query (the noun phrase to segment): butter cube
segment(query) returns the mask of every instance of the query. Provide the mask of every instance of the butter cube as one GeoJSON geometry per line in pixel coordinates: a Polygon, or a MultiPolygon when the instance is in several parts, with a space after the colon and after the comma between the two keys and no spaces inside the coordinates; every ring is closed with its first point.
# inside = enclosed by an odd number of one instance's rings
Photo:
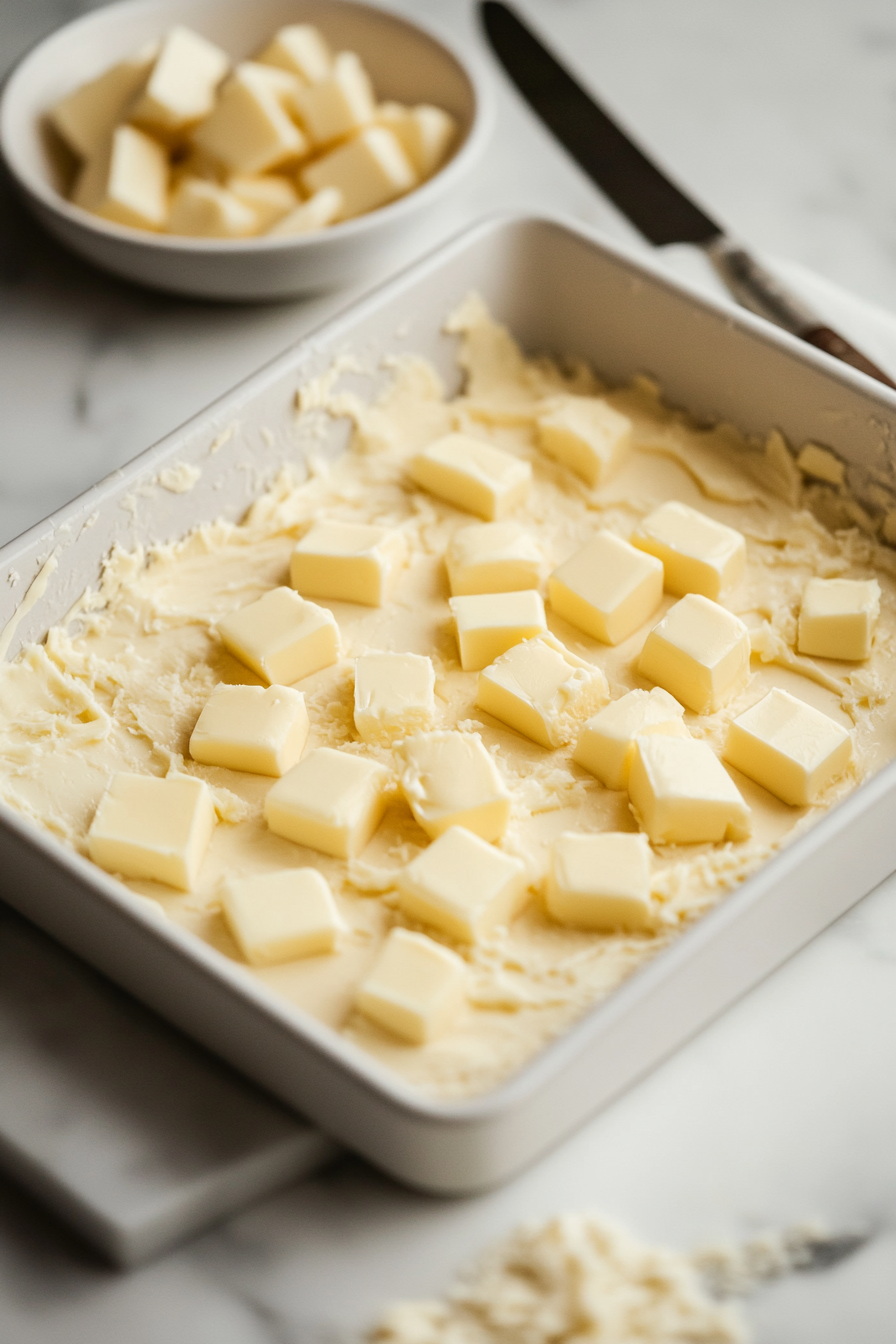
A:
{"type": "Polygon", "coordinates": [[[458,940],[473,943],[480,941],[498,925],[506,925],[520,909],[528,887],[525,864],[518,858],[503,853],[464,827],[456,826],[448,829],[402,871],[397,884],[401,908],[409,917],[431,925],[458,940]]]}
{"type": "Polygon", "coordinates": [[[131,109],[130,119],[154,131],[163,133],[180,132],[192,126],[210,113],[214,105],[216,88],[230,67],[230,59],[224,51],[198,34],[182,26],[174,26],[166,36],[145,88],[131,109]]]}
{"type": "Polygon", "coordinates": [[[248,237],[258,232],[258,218],[257,213],[229,190],[211,181],[185,175],[173,193],[167,227],[169,233],[186,236],[228,238],[248,237]]]}
{"type": "Polygon", "coordinates": [[[683,722],[684,708],[662,688],[655,687],[649,691],[633,690],[602,709],[584,725],[579,735],[572,759],[592,774],[609,789],[618,790],[626,789],[637,737],[656,733],[685,737],[690,736],[683,722]]]}
{"type": "Polygon", "coordinates": [[[829,450],[808,441],[800,450],[796,458],[796,465],[803,474],[823,481],[836,487],[844,486],[846,479],[845,463],[829,450]]]}
{"type": "Polygon", "coordinates": [[[203,707],[191,736],[189,750],[193,759],[204,764],[277,777],[282,776],[298,761],[307,741],[309,722],[303,694],[287,686],[258,687],[220,684],[203,707]]]}
{"type": "Polygon", "coordinates": [[[324,78],[330,73],[333,61],[329,47],[318,29],[309,24],[293,24],[281,28],[270,42],[254,60],[258,62],[281,68],[296,75],[308,83],[314,83],[324,78]]]}
{"type": "Polygon", "coordinates": [[[557,400],[536,420],[537,442],[541,450],[573,471],[592,488],[608,478],[631,447],[632,422],[598,397],[568,396],[557,400]]]}
{"type": "Polygon", "coordinates": [[[804,591],[798,626],[798,649],[800,653],[848,661],[859,661],[870,657],[873,637],[880,610],[880,587],[877,580],[817,579],[809,579],[804,591]]]}
{"type": "Polygon", "coordinates": [[[746,543],[741,533],[678,501],[667,501],[644,519],[630,541],[634,546],[658,558],[664,565],[666,591],[676,594],[698,593],[717,601],[721,593],[737,584],[743,576],[746,568],[746,543]]]}
{"type": "Polygon", "coordinates": [[[107,871],[134,879],[151,879],[187,891],[194,886],[217,821],[211,793],[205,782],[184,774],[162,778],[118,772],[113,778],[97,809],[87,837],[88,853],[93,862],[107,871]]]}
{"type": "Polygon", "coordinates": [[[623,641],[653,615],[662,600],[663,568],[659,561],[639,551],[609,531],[601,530],[579,551],[552,573],[548,582],[549,599],[555,612],[581,630],[604,643],[615,645],[623,641]]]}
{"type": "Polygon", "coordinates": [[[296,104],[302,122],[314,144],[318,146],[349,136],[372,121],[375,110],[375,102],[371,82],[357,54],[348,50],[337,54],[330,71],[314,83],[304,85],[297,95],[296,104]]]}
{"type": "Polygon", "coordinates": [[[72,196],[73,203],[90,212],[116,223],[156,231],[165,228],[169,211],[169,162],[165,149],[149,136],[132,126],[122,125],[114,131],[104,150],[88,161],[78,177],[72,196]]]}
{"type": "Polygon", "coordinates": [[[533,536],[517,522],[507,521],[467,526],[459,529],[454,535],[447,549],[445,559],[452,595],[463,595],[510,592],[538,588],[544,575],[544,556],[533,536]]]}
{"type": "Polygon", "coordinates": [[[217,630],[226,648],[238,659],[268,683],[288,685],[336,662],[340,655],[340,642],[338,626],[331,612],[303,599],[289,588],[279,587],[266,594],[262,598],[219,620],[217,630]]]}
{"type": "Polygon", "coordinates": [[[335,188],[326,188],[317,192],[307,201],[298,205],[269,229],[270,236],[294,236],[315,232],[335,222],[342,212],[342,193],[335,188]]]}
{"type": "Polygon", "coordinates": [[[479,735],[451,731],[415,735],[405,740],[398,749],[403,766],[400,781],[402,791],[418,823],[431,839],[435,839],[452,826],[463,826],[491,843],[501,838],[509,822],[511,799],[492,757],[485,748],[479,735]]]}
{"type": "Polygon", "coordinates": [[[411,478],[424,489],[454,505],[491,522],[504,517],[526,501],[532,477],[531,465],[507,452],[462,434],[450,434],[431,444],[412,459],[409,468],[411,478]]]}
{"type": "Polygon", "coordinates": [[[264,817],[271,831],[296,843],[343,859],[357,856],[371,839],[385,812],[390,775],[386,768],[367,758],[329,748],[318,748],[312,751],[270,789],[265,800],[264,817]]]}
{"type": "Polygon", "coordinates": [[[461,664],[464,671],[479,671],[513,646],[547,630],[541,595],[532,589],[504,594],[488,594],[464,596],[449,599],[449,606],[454,617],[461,664]]]}
{"type": "Polygon", "coordinates": [[[629,795],[640,825],[654,844],[735,841],[746,839],[751,831],[750,811],[733,781],[705,741],[665,735],[650,735],[637,738],[629,778],[629,795]]]}
{"type": "Polygon", "coordinates": [[[117,124],[123,120],[130,103],[145,83],[158,55],[159,45],[154,41],[109,68],[96,78],[80,86],[53,106],[49,114],[49,121],[71,150],[82,159],[90,159],[102,151],[117,124]]]}
{"type": "Polygon", "coordinates": [[[451,115],[441,108],[426,104],[407,107],[398,103],[391,102],[380,105],[376,113],[377,121],[395,133],[421,179],[431,177],[444,161],[457,134],[457,122],[451,115]]]}
{"type": "Polygon", "coordinates": [[[723,756],[726,761],[787,804],[795,807],[813,804],[829,783],[844,771],[852,757],[853,745],[851,733],[827,715],[785,691],[775,688],[730,724],[723,756]]]}
{"type": "Polygon", "coordinates": [[[378,1025],[411,1044],[422,1045],[446,1029],[463,1004],[466,970],[463,960],[455,953],[422,934],[413,933],[403,928],[394,928],[390,932],[383,949],[371,972],[358,991],[355,1002],[359,1010],[378,1025]]]}
{"type": "Polygon", "coordinates": [[[269,965],[334,951],[342,926],[332,893],[325,878],[314,868],[301,868],[238,879],[227,879],[221,888],[222,909],[227,923],[244,957],[253,965],[269,965]]]}
{"type": "Polygon", "coordinates": [[[313,162],[301,172],[301,186],[310,196],[329,188],[337,189],[342,194],[338,220],[348,219],[384,206],[417,186],[417,178],[412,166],[396,137],[383,127],[370,126],[313,162]]]}
{"type": "Polygon", "coordinates": [[[359,734],[365,742],[390,745],[394,739],[421,732],[432,727],[435,715],[435,672],[430,658],[413,654],[373,653],[358,657],[355,664],[354,721],[359,734]]]}
{"type": "Polygon", "coordinates": [[[220,160],[230,171],[245,174],[256,174],[303,158],[309,152],[306,137],[291,119],[283,104],[281,92],[269,78],[274,68],[261,74],[265,68],[243,63],[222,88],[214,108],[193,134],[193,142],[196,147],[220,160]]]}
{"type": "Polygon", "coordinates": [[[310,596],[379,607],[391,597],[408,553],[406,537],[401,531],[377,526],[324,520],[313,525],[296,546],[290,561],[290,582],[297,591],[310,596]]]}
{"type": "Polygon", "coordinates": [[[699,594],[688,594],[677,602],[647,637],[638,665],[639,674],[662,687],[693,711],[700,714],[715,712],[745,686],[749,677],[751,649],[749,633],[742,620],[716,603],[699,594]]]}
{"type": "Polygon", "coordinates": [[[651,852],[646,837],[642,834],[608,832],[593,834],[566,832],[553,844],[546,893],[546,905],[549,916],[560,924],[584,929],[641,931],[653,928],[654,912],[650,896],[651,852]]]}
{"type": "Polygon", "coordinates": [[[226,184],[228,191],[255,214],[256,232],[265,232],[295,210],[300,207],[299,196],[293,185],[286,177],[275,175],[234,174],[229,177],[226,184]]]}
{"type": "Polygon", "coordinates": [[[476,702],[477,706],[546,748],[557,748],[572,740],[580,724],[609,698],[607,680],[601,670],[575,656],[550,634],[529,639],[513,647],[480,673],[476,702]]]}

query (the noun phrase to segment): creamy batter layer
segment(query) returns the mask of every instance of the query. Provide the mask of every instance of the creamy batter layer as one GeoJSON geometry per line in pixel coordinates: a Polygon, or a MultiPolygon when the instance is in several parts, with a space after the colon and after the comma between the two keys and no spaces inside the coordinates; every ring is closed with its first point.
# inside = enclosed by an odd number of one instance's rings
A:
{"type": "MultiPolygon", "coordinates": [[[[130,890],[159,903],[169,917],[235,961],[242,961],[220,911],[220,879],[313,865],[330,881],[346,926],[338,952],[253,971],[271,990],[347,1036],[430,1096],[455,1100],[491,1089],[617,986],[896,752],[894,635],[896,631],[894,554],[854,527],[832,532],[816,519],[819,485],[806,483],[779,433],[757,446],[726,425],[706,431],[663,404],[656,387],[644,379],[610,390],[585,365],[527,359],[476,298],[467,299],[450,320],[466,381],[461,395],[449,400],[434,370],[420,358],[396,361],[390,387],[373,406],[332,390],[332,379],[297,394],[300,414],[348,416],[355,426],[350,449],[329,469],[318,465],[305,481],[286,470],[240,522],[212,521],[173,544],[109,556],[98,592],[87,591],[68,620],[0,670],[0,795],[6,803],[82,854],[95,808],[115,771],[194,774],[211,785],[220,819],[195,889],[186,895],[149,881],[127,881],[130,890]],[[547,751],[475,708],[477,673],[461,671],[450,618],[443,556],[451,536],[472,517],[415,488],[404,471],[410,454],[456,429],[529,460],[535,479],[528,503],[513,515],[537,537],[550,571],[604,526],[626,538],[662,500],[682,500],[745,534],[748,554],[746,578],[722,602],[750,627],[754,655],[749,686],[714,715],[685,714],[688,730],[720,752],[729,721],[776,686],[787,689],[854,732],[854,762],[812,808],[790,808],[737,772],[730,772],[752,812],[752,838],[737,843],[655,847],[653,892],[662,913],[654,933],[605,934],[568,929],[548,921],[539,890],[550,842],[565,830],[637,830],[626,793],[610,791],[571,760],[572,746],[547,751]],[[399,794],[392,750],[360,741],[352,717],[353,659],[375,650],[429,654],[436,668],[437,727],[478,731],[513,793],[512,820],[501,846],[528,864],[537,895],[509,928],[470,948],[427,928],[426,933],[462,954],[469,967],[467,1002],[450,1032],[422,1047],[403,1044],[353,1010],[353,996],[394,924],[417,927],[396,908],[395,874],[428,844],[399,794]],[[361,857],[346,863],[272,835],[261,816],[271,778],[197,764],[189,758],[188,739],[209,693],[220,683],[260,683],[226,651],[215,631],[215,621],[287,581],[290,551],[311,522],[322,517],[401,528],[411,552],[392,601],[380,608],[328,602],[343,635],[342,660],[302,682],[312,726],[308,748],[325,745],[376,759],[394,772],[396,791],[383,824],[361,857]],[[602,395],[635,423],[634,447],[612,479],[593,490],[535,448],[532,425],[540,405],[560,391],[602,395]],[[796,654],[797,617],[804,584],[811,576],[879,579],[882,608],[871,658],[862,664],[814,660],[796,654]]],[[[603,669],[613,698],[647,683],[634,670],[648,631],[676,599],[667,594],[655,618],[614,649],[591,639],[547,610],[550,629],[573,653],[603,669]]],[[[848,506],[831,488],[826,516],[848,520],[848,506]]]]}

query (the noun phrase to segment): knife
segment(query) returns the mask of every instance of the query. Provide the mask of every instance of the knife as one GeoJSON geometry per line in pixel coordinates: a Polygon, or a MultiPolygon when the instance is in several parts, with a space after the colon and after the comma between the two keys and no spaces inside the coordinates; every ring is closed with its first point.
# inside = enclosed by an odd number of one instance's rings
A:
{"type": "Polygon", "coordinates": [[[659,169],[559,62],[508,5],[496,0],[481,0],[480,15],[489,44],[519,91],[571,156],[588,175],[652,244],[689,243],[702,249],[733,296],[742,305],[834,357],[896,390],[896,383],[789,290],[741,244],[712,219],[659,169]]]}

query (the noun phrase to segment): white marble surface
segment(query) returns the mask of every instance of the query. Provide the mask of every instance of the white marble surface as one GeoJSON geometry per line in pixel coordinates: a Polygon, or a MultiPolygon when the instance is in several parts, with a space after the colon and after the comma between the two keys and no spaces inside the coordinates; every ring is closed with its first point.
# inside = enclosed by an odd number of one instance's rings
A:
{"type": "MultiPolygon", "coordinates": [[[[192,1245],[124,1278],[101,1268],[10,1186],[0,1198],[0,1340],[13,1344],[317,1344],[353,1338],[384,1297],[437,1291],[460,1261],[522,1216],[591,1203],[628,1221],[643,1234],[682,1246],[813,1215],[873,1234],[865,1250],[831,1271],[794,1278],[758,1295],[749,1310],[760,1344],[874,1344],[892,1337],[895,1315],[896,1087],[891,1062],[896,1000],[896,880],[892,880],[563,1147],[504,1190],[474,1199],[442,1203],[404,1192],[353,1159],[238,1216],[192,1245]]],[[[896,14],[890,0],[756,0],[749,6],[722,0],[530,0],[522,7],[552,33],[557,46],[713,210],[752,241],[896,311],[896,14]]],[[[0,223],[0,537],[12,535],[153,440],[346,300],[344,296],[256,309],[216,308],[136,292],[91,272],[57,250],[4,198],[0,223]]],[[[460,209],[474,215],[503,204],[557,208],[621,234],[628,231],[503,87],[497,141],[460,209]]],[[[68,0],[2,0],[0,50],[6,62],[37,36],[86,7],[68,0]]],[[[896,368],[896,343],[887,322],[810,278],[803,283],[880,358],[896,368]]],[[[473,38],[469,7],[458,0],[403,4],[473,38]]]]}

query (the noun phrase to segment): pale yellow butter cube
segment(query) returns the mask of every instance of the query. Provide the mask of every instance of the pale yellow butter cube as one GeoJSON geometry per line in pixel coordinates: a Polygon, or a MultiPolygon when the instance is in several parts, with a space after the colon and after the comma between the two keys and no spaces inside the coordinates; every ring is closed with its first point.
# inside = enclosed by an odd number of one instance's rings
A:
{"type": "Polygon", "coordinates": [[[657,733],[675,736],[689,736],[683,721],[684,708],[674,698],[661,688],[656,687],[648,691],[637,689],[627,693],[601,710],[582,727],[573,754],[573,760],[591,773],[608,788],[618,790],[626,789],[637,738],[642,735],[657,733]]]}
{"type": "Polygon", "coordinates": [[[592,487],[601,483],[614,471],[631,446],[632,424],[629,418],[617,411],[600,397],[568,396],[557,400],[536,420],[537,442],[541,450],[573,471],[592,487]]]}
{"type": "Polygon", "coordinates": [[[431,177],[443,163],[457,134],[457,121],[442,108],[426,104],[409,107],[393,102],[381,104],[376,113],[377,121],[394,132],[399,139],[421,179],[431,177]]]}
{"type": "Polygon", "coordinates": [[[298,761],[307,741],[309,724],[304,695],[288,686],[258,687],[254,686],[220,685],[212,694],[201,711],[190,740],[189,750],[193,759],[204,764],[277,777],[281,776],[298,761]]]}
{"type": "Polygon", "coordinates": [[[269,78],[273,67],[261,75],[260,68],[244,62],[222,87],[213,111],[196,129],[192,138],[195,146],[218,159],[233,173],[256,174],[298,161],[309,152],[306,138],[283,106],[282,95],[269,78]]]}
{"type": "Polygon", "coordinates": [[[288,685],[336,662],[340,655],[340,642],[338,626],[331,612],[303,599],[290,588],[281,587],[273,590],[255,602],[218,621],[217,630],[226,648],[238,659],[268,683],[288,685]]]}
{"type": "Polygon", "coordinates": [[[72,196],[74,204],[112,222],[153,231],[164,229],[169,215],[169,162],[165,149],[148,135],[131,126],[123,125],[114,131],[104,150],[88,161],[77,179],[72,196]]]}
{"type": "Polygon", "coordinates": [[[315,868],[301,868],[238,879],[226,879],[221,890],[222,911],[232,934],[246,960],[255,965],[270,965],[335,951],[342,925],[330,887],[324,877],[315,868]]]}
{"type": "Polygon", "coordinates": [[[844,771],[853,757],[852,733],[819,710],[781,689],[774,688],[762,699],[730,723],[723,756],[726,761],[787,804],[794,806],[806,806],[815,802],[828,784],[844,771]]]}
{"type": "Polygon", "coordinates": [[[860,661],[869,657],[872,650],[872,641],[880,610],[880,587],[877,580],[818,579],[809,579],[804,591],[799,619],[798,636],[798,651],[803,654],[847,661],[860,661]]]}
{"type": "Polygon", "coordinates": [[[265,799],[264,816],[271,831],[296,843],[342,859],[355,857],[364,849],[379,825],[385,812],[390,775],[382,765],[363,757],[329,748],[316,748],[297,764],[270,789],[265,799]]]}
{"type": "Polygon", "coordinates": [[[378,1025],[411,1044],[422,1045],[445,1030],[463,1004],[466,973],[465,963],[459,956],[426,936],[396,927],[389,934],[382,951],[370,974],[358,990],[355,1002],[359,1010],[378,1025]]]}
{"type": "Polygon", "coordinates": [[[837,487],[844,486],[846,478],[845,464],[831,451],[808,441],[800,450],[796,458],[796,465],[803,474],[837,487]]]}
{"type": "Polygon", "coordinates": [[[410,477],[424,489],[453,505],[491,521],[503,518],[526,501],[532,477],[530,464],[505,451],[465,435],[456,433],[447,435],[431,444],[412,459],[409,468],[410,477]]]}
{"type": "Polygon", "coordinates": [[[750,811],[736,786],[707,743],[701,740],[664,735],[648,735],[637,737],[628,783],[630,798],[640,825],[654,844],[735,841],[746,839],[751,831],[750,811]]]}
{"type": "Polygon", "coordinates": [[[184,176],[173,193],[167,227],[169,233],[185,236],[227,238],[248,237],[258,232],[258,214],[228,189],[212,181],[189,176],[184,176]]]}
{"type": "Polygon", "coordinates": [[[448,829],[402,871],[397,884],[401,908],[407,916],[430,925],[459,940],[472,943],[480,941],[500,925],[507,925],[522,906],[528,886],[525,864],[520,859],[504,853],[464,827],[455,826],[448,829]]]}
{"type": "Polygon", "coordinates": [[[301,172],[300,179],[304,191],[311,196],[329,188],[339,191],[341,199],[338,220],[349,219],[384,206],[417,186],[417,178],[412,166],[396,137],[384,127],[370,126],[310,164],[301,172]]]}
{"type": "Polygon", "coordinates": [[[609,531],[601,530],[579,551],[552,573],[548,582],[549,601],[556,613],[584,632],[605,643],[616,645],[627,638],[653,615],[662,600],[663,568],[659,561],[639,551],[609,531]]]}
{"type": "Polygon", "coordinates": [[[307,201],[297,206],[272,226],[269,230],[270,236],[295,236],[315,232],[335,222],[339,217],[342,210],[342,194],[337,188],[326,188],[317,192],[307,201]]]}
{"type": "Polygon", "coordinates": [[[397,738],[408,736],[432,728],[435,716],[435,675],[431,659],[421,655],[390,653],[360,655],[355,662],[354,720],[358,733],[365,742],[388,745],[397,738]]]}
{"type": "Polygon", "coordinates": [[[546,630],[544,606],[541,595],[532,589],[502,594],[488,594],[464,596],[449,599],[449,606],[454,618],[461,665],[464,671],[479,671],[513,646],[546,630]]]}
{"type": "Polygon", "coordinates": [[[304,595],[379,607],[391,597],[408,555],[407,539],[402,531],[377,526],[324,520],[313,525],[296,546],[290,559],[290,582],[295,589],[304,595]]]}
{"type": "Polygon", "coordinates": [[[129,104],[145,83],[158,55],[159,43],[153,42],[107,69],[96,78],[80,86],[53,106],[48,116],[50,122],[72,151],[82,159],[90,159],[102,151],[117,124],[124,120],[129,104]]]}
{"type": "Polygon", "coordinates": [[[656,557],[663,563],[666,591],[676,594],[698,593],[716,601],[722,592],[735,586],[743,577],[746,566],[746,543],[741,533],[678,501],[667,501],[644,519],[630,540],[634,546],[656,557]]]}
{"type": "Polygon", "coordinates": [[[254,213],[256,224],[256,232],[266,232],[300,206],[299,196],[293,184],[283,175],[234,174],[229,177],[226,183],[228,190],[245,206],[254,213]]]}
{"type": "Polygon", "coordinates": [[[292,24],[279,29],[272,40],[256,57],[256,61],[283,69],[298,76],[308,83],[314,83],[325,78],[332,70],[333,58],[327,43],[317,28],[309,24],[292,24]]]}
{"type": "Polygon", "coordinates": [[[348,50],[337,54],[330,71],[317,81],[303,86],[297,96],[296,105],[302,122],[314,144],[318,146],[342,139],[360,130],[373,120],[375,109],[375,102],[371,82],[357,54],[348,50]]]}
{"type": "Polygon", "coordinates": [[[118,772],[113,778],[97,809],[87,837],[88,853],[93,862],[107,871],[133,879],[150,879],[187,891],[194,886],[216,824],[216,816],[211,793],[204,781],[185,775],[162,778],[118,772]]]}
{"type": "Polygon", "coordinates": [[[584,929],[641,931],[653,928],[655,916],[650,894],[651,852],[646,837],[641,834],[614,832],[587,834],[568,832],[561,835],[552,846],[550,867],[546,888],[546,905],[549,916],[560,924],[584,929]]]}
{"type": "Polygon", "coordinates": [[[714,712],[723,706],[746,685],[749,678],[751,647],[748,629],[738,617],[702,595],[688,594],[677,602],[647,637],[638,665],[639,674],[662,687],[687,707],[699,714],[714,712]]]}
{"type": "Polygon", "coordinates": [[[544,554],[531,533],[514,521],[470,525],[457,530],[448,546],[445,559],[451,592],[453,596],[509,592],[538,588],[544,576],[544,554]]]}
{"type": "Polygon", "coordinates": [[[497,841],[505,832],[510,816],[511,798],[493,758],[485,748],[479,735],[452,731],[415,735],[405,740],[398,749],[402,770],[400,780],[402,791],[418,823],[432,840],[452,826],[462,826],[490,842],[497,841]]]}
{"type": "Polygon", "coordinates": [[[130,112],[130,119],[155,131],[163,133],[182,132],[212,112],[217,87],[228,71],[231,62],[226,52],[196,33],[182,26],[174,26],[163,40],[160,52],[142,94],[137,98],[130,112]]]}
{"type": "Polygon", "coordinates": [[[546,748],[553,749],[571,741],[580,725],[609,697],[607,681],[602,671],[574,655],[549,633],[517,644],[480,673],[476,701],[477,706],[546,748]]]}

